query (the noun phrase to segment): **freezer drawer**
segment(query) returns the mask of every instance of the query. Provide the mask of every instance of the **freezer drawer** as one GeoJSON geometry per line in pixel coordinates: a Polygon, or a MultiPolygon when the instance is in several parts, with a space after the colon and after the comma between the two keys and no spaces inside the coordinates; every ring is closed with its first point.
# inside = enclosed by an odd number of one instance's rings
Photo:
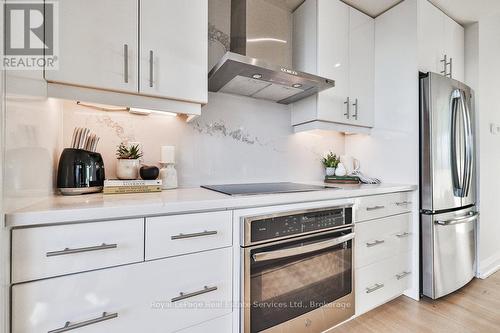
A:
{"type": "Polygon", "coordinates": [[[432,215],[421,215],[422,231],[422,289],[424,295],[434,299],[444,296],[460,288],[472,280],[475,274],[476,266],[476,227],[478,214],[474,207],[467,209],[448,213],[432,215]]]}

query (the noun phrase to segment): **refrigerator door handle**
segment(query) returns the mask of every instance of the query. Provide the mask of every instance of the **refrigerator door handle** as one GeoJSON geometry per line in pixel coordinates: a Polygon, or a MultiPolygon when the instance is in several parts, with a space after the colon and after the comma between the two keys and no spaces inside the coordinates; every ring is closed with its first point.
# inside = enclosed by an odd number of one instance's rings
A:
{"type": "Polygon", "coordinates": [[[466,100],[465,91],[460,91],[460,97],[463,115],[464,121],[465,143],[465,159],[464,168],[463,195],[464,197],[468,196],[469,191],[472,180],[473,171],[474,151],[473,139],[472,130],[472,125],[470,115],[470,111],[466,100]]]}
{"type": "Polygon", "coordinates": [[[455,224],[468,223],[474,221],[479,217],[479,213],[477,212],[471,212],[468,216],[464,217],[454,218],[456,219],[444,220],[439,220],[435,221],[435,223],[443,226],[457,225],[455,224]]]}
{"type": "Polygon", "coordinates": [[[459,197],[463,197],[463,182],[465,178],[464,170],[459,170],[459,162],[461,165],[462,161],[458,162],[459,157],[458,155],[460,150],[457,146],[458,144],[457,140],[458,118],[458,104],[461,97],[461,92],[457,89],[452,92],[450,103],[451,115],[451,157],[452,175],[454,190],[454,194],[459,197]]]}

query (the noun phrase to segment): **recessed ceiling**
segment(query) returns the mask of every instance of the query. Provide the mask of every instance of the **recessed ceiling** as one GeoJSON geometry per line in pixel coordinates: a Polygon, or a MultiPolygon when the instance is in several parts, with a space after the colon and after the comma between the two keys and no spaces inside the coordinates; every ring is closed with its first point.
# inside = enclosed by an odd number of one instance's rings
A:
{"type": "MultiPolygon", "coordinates": [[[[439,8],[453,19],[462,24],[467,24],[479,21],[480,18],[486,16],[500,13],[500,0],[431,0],[429,1],[439,8]]],[[[351,6],[356,8],[365,13],[373,17],[376,17],[401,2],[403,0],[341,0],[351,6]]]]}
{"type": "Polygon", "coordinates": [[[402,2],[402,0],[342,0],[342,1],[372,17],[376,17],[390,8],[402,2]]]}

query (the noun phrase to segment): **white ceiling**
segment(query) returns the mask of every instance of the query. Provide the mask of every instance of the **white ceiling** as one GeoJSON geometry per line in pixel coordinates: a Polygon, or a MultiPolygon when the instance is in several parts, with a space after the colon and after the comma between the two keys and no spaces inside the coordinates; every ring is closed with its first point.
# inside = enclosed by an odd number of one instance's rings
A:
{"type": "MultiPolygon", "coordinates": [[[[429,1],[438,7],[451,17],[460,23],[465,24],[479,21],[480,17],[486,16],[495,13],[500,13],[500,0],[431,0],[429,1]]],[[[341,0],[346,3],[360,10],[373,17],[375,17],[401,2],[403,0],[341,0]]]]}

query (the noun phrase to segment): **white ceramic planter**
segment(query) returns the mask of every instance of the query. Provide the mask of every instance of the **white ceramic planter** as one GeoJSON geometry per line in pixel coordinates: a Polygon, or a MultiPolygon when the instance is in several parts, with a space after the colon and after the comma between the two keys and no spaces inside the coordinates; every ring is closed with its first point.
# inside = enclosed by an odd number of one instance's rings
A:
{"type": "Polygon", "coordinates": [[[327,176],[334,176],[335,174],[335,168],[331,167],[326,167],[325,170],[327,176]]]}
{"type": "Polygon", "coordinates": [[[117,159],[116,172],[116,174],[117,178],[125,180],[129,180],[138,179],[138,173],[140,165],[140,160],[138,159],[117,159]]]}

